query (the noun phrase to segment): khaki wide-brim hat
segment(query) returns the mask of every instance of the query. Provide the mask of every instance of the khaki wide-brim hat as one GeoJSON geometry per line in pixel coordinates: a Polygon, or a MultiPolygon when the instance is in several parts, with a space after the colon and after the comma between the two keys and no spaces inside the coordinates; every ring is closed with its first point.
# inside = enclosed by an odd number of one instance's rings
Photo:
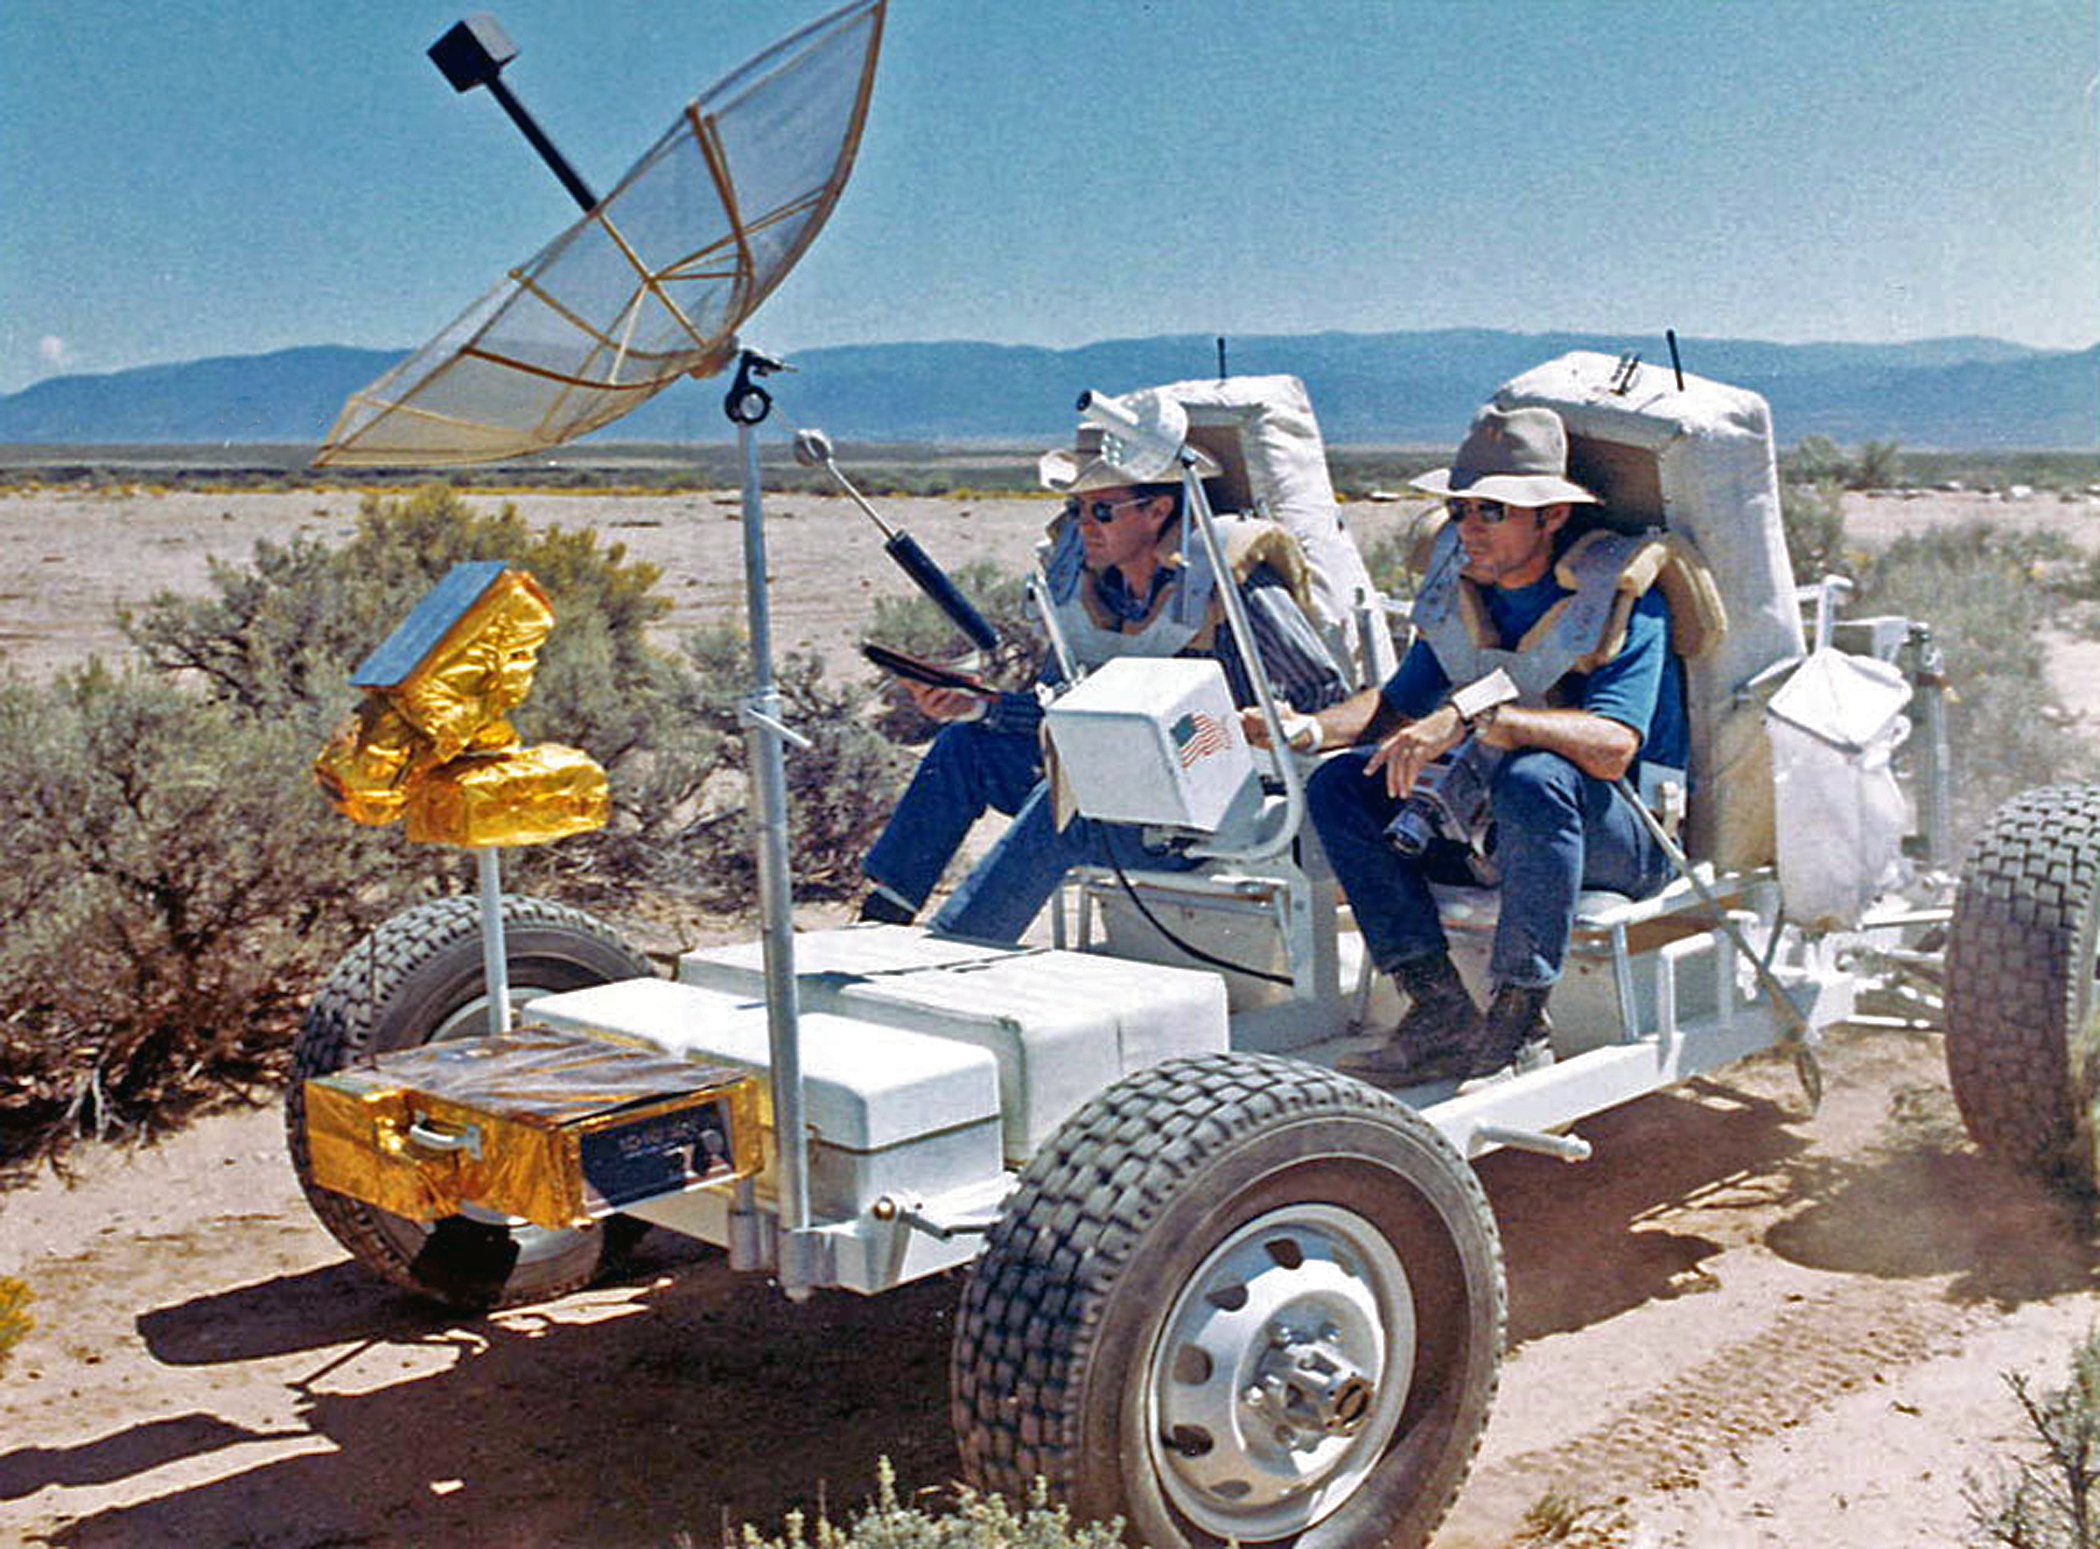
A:
{"type": "Polygon", "coordinates": [[[1552,408],[1528,407],[1505,410],[1489,406],[1476,416],[1449,467],[1428,472],[1410,481],[1413,487],[1433,493],[1490,500],[1530,508],[1562,503],[1597,503],[1597,496],[1567,478],[1567,443],[1564,423],[1552,408]]]}
{"type": "MultiPolygon", "coordinates": [[[[1178,473],[1142,475],[1115,462],[1107,446],[1107,434],[1097,426],[1083,425],[1076,430],[1074,446],[1046,451],[1038,461],[1040,483],[1050,490],[1066,494],[1081,494],[1102,489],[1172,482],[1178,482],[1178,473]]],[[[1203,449],[1189,442],[1186,449],[1194,456],[1198,478],[1210,478],[1222,473],[1221,465],[1203,449]]]]}

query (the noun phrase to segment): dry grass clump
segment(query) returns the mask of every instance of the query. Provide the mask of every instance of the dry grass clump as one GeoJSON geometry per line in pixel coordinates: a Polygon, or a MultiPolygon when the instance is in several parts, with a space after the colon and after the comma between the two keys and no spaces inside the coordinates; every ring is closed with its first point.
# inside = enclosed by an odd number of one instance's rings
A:
{"type": "MultiPolygon", "coordinates": [[[[877,1460],[877,1499],[840,1527],[822,1511],[812,1526],[800,1512],[788,1514],[782,1535],[768,1538],[746,1523],[736,1535],[725,1534],[723,1549],[1122,1549],[1121,1523],[1074,1523],[1066,1507],[1050,1504],[1046,1485],[1040,1480],[1023,1504],[965,1489],[959,1490],[953,1512],[937,1513],[899,1501],[893,1468],[886,1457],[877,1460]]],[[[681,1549],[693,1549],[699,1540],[689,1533],[679,1533],[675,1540],[681,1549]]]]}
{"type": "Polygon", "coordinates": [[[31,1297],[27,1285],[16,1277],[0,1277],[0,1373],[4,1373],[14,1348],[29,1332],[35,1321],[26,1309],[31,1297]]]}

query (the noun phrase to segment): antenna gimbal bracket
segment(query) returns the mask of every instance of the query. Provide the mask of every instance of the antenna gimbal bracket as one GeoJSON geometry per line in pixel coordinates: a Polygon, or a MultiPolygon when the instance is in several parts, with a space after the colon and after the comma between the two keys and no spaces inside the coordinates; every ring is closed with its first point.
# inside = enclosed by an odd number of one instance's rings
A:
{"type": "Polygon", "coordinates": [[[728,419],[739,425],[755,426],[763,422],[771,412],[773,398],[755,379],[794,369],[784,361],[750,348],[741,350],[737,373],[724,399],[724,412],[728,419]]]}

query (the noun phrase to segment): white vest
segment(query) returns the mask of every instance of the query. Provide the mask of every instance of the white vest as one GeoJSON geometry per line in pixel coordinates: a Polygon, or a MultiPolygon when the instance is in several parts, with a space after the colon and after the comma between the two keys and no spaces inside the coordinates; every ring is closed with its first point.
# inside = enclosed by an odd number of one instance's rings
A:
{"type": "Polygon", "coordinates": [[[1172,657],[1185,649],[1210,622],[1214,577],[1201,543],[1184,546],[1186,559],[1177,578],[1165,587],[1148,618],[1119,630],[1099,619],[1088,605],[1089,579],[1083,565],[1083,545],[1075,525],[1062,526],[1043,561],[1055,617],[1076,665],[1090,671],[1119,656],[1172,657]]]}

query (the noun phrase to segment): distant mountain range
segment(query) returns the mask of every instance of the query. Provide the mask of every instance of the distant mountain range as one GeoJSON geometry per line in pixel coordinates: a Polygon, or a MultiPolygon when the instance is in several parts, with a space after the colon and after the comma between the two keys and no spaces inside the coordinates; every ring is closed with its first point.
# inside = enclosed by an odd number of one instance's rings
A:
{"type": "MultiPolygon", "coordinates": [[[[1989,338],[1943,338],[1900,344],[1783,344],[1725,339],[1680,339],[1685,370],[1761,392],[1770,402],[1782,444],[1816,433],[1844,443],[1891,439],[1913,449],[2100,449],[2100,346],[2080,352],[2039,350],[1989,338]]],[[[1088,386],[1112,391],[1215,373],[1218,345],[1209,335],[1179,335],[1101,342],[1066,350],[961,342],[818,347],[792,357],[797,374],[774,379],[775,396],[792,422],[862,441],[1025,442],[1066,435],[1076,392],[1088,386]]],[[[0,399],[0,443],[318,444],[349,393],[369,383],[401,357],[399,352],[319,346],[45,380],[0,399]]],[[[1227,363],[1235,374],[1294,373],[1306,381],[1330,442],[1442,446],[1458,438],[1476,405],[1499,381],[1572,348],[1640,353],[1648,363],[1669,369],[1664,340],[1574,333],[1540,334],[1456,329],[1368,335],[1337,333],[1229,338],[1227,363]]],[[[726,439],[720,382],[683,382],[599,434],[601,440],[667,442],[726,439]]]]}

